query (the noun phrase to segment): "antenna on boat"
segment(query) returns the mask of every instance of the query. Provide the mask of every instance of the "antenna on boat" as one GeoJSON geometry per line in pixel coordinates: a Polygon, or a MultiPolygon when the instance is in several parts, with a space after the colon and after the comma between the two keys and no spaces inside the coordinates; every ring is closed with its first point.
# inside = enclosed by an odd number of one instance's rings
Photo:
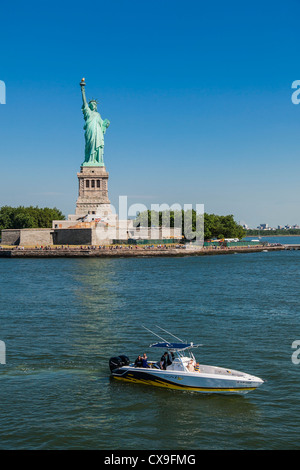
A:
{"type": "Polygon", "coordinates": [[[184,341],[171,333],[166,330],[165,330],[157,325],[155,325],[155,326],[163,331],[164,331],[172,336],[182,342],[184,342],[184,341]]]}
{"type": "Polygon", "coordinates": [[[152,331],[144,326],[143,324],[142,327],[146,329],[146,330],[150,332],[156,336],[160,339],[167,343],[169,343],[168,341],[163,338],[152,331]]]}

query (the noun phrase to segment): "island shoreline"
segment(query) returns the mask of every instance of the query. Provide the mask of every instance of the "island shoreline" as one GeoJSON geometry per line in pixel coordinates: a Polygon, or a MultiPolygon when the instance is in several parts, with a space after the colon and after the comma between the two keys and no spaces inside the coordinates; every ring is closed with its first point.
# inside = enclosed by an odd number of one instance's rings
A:
{"type": "Polygon", "coordinates": [[[208,249],[195,249],[151,248],[126,249],[122,248],[87,248],[75,249],[66,247],[58,249],[23,249],[17,248],[0,250],[0,258],[18,259],[23,258],[129,258],[162,257],[180,257],[203,256],[210,256],[236,254],[281,251],[288,249],[284,246],[269,246],[257,247],[240,247],[208,249]]]}

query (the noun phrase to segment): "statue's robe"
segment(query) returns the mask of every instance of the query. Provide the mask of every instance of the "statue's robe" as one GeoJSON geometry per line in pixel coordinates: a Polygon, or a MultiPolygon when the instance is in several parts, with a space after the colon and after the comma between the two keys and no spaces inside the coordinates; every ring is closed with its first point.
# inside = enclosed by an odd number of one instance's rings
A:
{"type": "Polygon", "coordinates": [[[84,129],[85,131],[85,163],[96,164],[104,164],[103,160],[104,140],[104,135],[106,131],[108,121],[106,120],[103,121],[99,113],[90,109],[91,108],[87,104],[82,106],[82,109],[85,121],[84,129]]]}

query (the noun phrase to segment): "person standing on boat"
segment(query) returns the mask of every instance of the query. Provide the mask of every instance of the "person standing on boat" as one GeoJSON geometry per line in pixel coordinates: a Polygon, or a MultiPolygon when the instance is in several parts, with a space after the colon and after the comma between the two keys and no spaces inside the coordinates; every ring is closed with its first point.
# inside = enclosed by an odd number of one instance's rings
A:
{"type": "Polygon", "coordinates": [[[160,368],[164,370],[166,370],[167,364],[168,366],[168,352],[165,352],[161,358],[160,363],[160,368]]]}

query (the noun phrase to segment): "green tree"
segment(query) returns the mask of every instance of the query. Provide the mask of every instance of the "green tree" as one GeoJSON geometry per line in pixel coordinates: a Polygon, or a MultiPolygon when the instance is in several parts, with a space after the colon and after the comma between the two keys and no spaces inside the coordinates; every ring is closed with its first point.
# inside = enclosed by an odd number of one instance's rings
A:
{"type": "Polygon", "coordinates": [[[182,232],[187,240],[192,240],[196,236],[198,240],[203,237],[205,241],[214,238],[237,238],[241,239],[245,236],[246,232],[242,227],[235,222],[233,215],[220,216],[213,214],[197,214],[195,210],[183,211],[174,211],[152,212],[149,210],[138,214],[134,224],[136,226],[143,226],[145,227],[158,226],[182,227],[182,232]]]}
{"type": "Polygon", "coordinates": [[[20,206],[15,208],[10,206],[2,206],[0,209],[0,230],[4,229],[8,229],[37,228],[47,228],[52,226],[52,220],[64,220],[65,218],[61,211],[56,208],[42,208],[30,206],[28,207],[20,206]]]}

